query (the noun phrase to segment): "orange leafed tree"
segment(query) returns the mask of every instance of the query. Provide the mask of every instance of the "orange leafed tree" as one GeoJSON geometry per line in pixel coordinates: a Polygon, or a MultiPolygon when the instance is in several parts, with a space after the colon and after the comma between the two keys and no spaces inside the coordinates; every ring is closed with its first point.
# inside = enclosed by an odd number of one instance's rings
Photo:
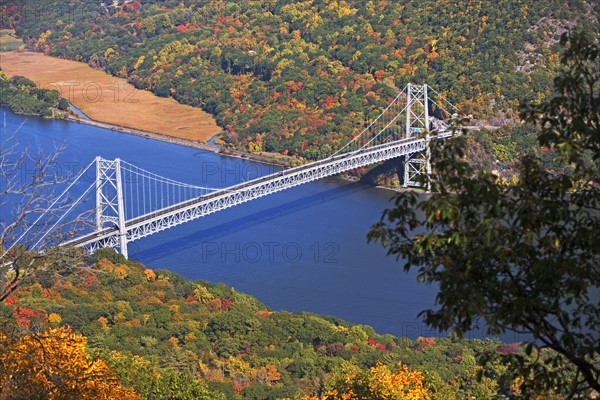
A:
{"type": "Polygon", "coordinates": [[[107,399],[136,400],[141,398],[133,390],[122,386],[116,376],[102,360],[91,360],[85,349],[87,339],[81,335],[73,333],[69,326],[59,328],[51,328],[44,332],[13,339],[7,337],[0,333],[0,399],[26,398],[31,399],[107,399]]]}
{"type": "Polygon", "coordinates": [[[323,397],[319,398],[313,397],[306,398],[303,400],[357,400],[361,399],[380,400],[426,400],[430,399],[430,394],[427,388],[423,386],[423,377],[420,372],[411,370],[406,366],[402,364],[398,364],[396,370],[392,372],[387,366],[377,363],[377,365],[366,371],[347,374],[339,380],[333,384],[333,389],[328,391],[323,397]]]}

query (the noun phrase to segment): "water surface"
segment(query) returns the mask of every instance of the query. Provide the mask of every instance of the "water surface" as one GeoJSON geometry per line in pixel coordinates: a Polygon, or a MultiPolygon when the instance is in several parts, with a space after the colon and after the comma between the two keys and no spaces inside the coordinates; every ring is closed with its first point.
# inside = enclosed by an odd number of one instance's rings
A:
{"type": "MultiPolygon", "coordinates": [[[[366,235],[371,225],[378,220],[383,210],[388,207],[392,192],[359,183],[352,183],[331,178],[289,189],[176,227],[130,244],[129,255],[154,269],[165,268],[181,274],[187,278],[221,282],[255,296],[274,310],[305,311],[331,315],[353,322],[371,325],[379,332],[415,337],[439,335],[423,325],[417,313],[434,305],[436,287],[417,284],[415,275],[402,272],[401,264],[386,255],[379,245],[367,244],[366,235]]],[[[26,118],[7,112],[1,128],[3,139],[18,129],[16,136],[21,146],[27,146],[34,152],[51,150],[57,146],[65,146],[56,169],[64,171],[76,170],[99,155],[110,160],[117,157],[164,176],[197,185],[223,187],[276,171],[276,167],[238,158],[224,157],[214,153],[77,123],[26,118]]],[[[25,178],[30,171],[21,171],[25,178]]],[[[476,332],[471,336],[483,336],[476,332]]]]}

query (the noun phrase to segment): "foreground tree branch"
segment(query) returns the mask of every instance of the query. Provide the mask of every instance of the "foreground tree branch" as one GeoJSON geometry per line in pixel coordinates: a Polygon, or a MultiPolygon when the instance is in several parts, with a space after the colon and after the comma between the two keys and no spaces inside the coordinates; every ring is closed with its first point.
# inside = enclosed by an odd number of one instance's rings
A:
{"type": "MultiPolygon", "coordinates": [[[[57,168],[61,149],[57,149],[49,154],[32,155],[28,149],[20,149],[15,135],[27,121],[26,119],[12,136],[1,143],[0,164],[0,244],[0,302],[4,301],[13,292],[26,280],[32,278],[37,271],[52,269],[53,263],[45,254],[38,251],[52,245],[56,245],[87,224],[87,216],[83,215],[58,223],[53,223],[72,205],[67,202],[53,202],[58,194],[56,189],[67,183],[73,177],[60,175],[57,168]],[[43,214],[43,219],[38,219],[43,214]]],[[[80,262],[83,257],[83,252],[78,252],[80,262]]]]}
{"type": "Polygon", "coordinates": [[[600,247],[597,242],[600,225],[600,53],[598,32],[592,39],[580,34],[563,35],[564,52],[561,71],[555,81],[555,96],[540,105],[528,105],[523,108],[522,118],[540,128],[539,142],[561,156],[561,170],[548,170],[540,159],[529,156],[520,161],[518,182],[503,186],[493,173],[473,168],[465,158],[467,147],[466,131],[445,143],[434,141],[432,152],[435,173],[430,183],[434,193],[426,198],[414,193],[400,193],[395,197],[394,207],[385,211],[380,222],[374,225],[368,236],[370,241],[378,241],[388,248],[388,253],[403,261],[405,270],[418,269],[420,281],[438,284],[437,309],[424,311],[425,320],[430,326],[443,330],[452,329],[458,336],[476,327],[479,320],[483,321],[489,333],[523,332],[532,338],[524,344],[525,354],[510,355],[512,378],[522,378],[518,391],[525,395],[551,391],[569,396],[589,395],[591,389],[600,393],[600,247]],[[535,351],[540,359],[530,357],[535,351]]]}

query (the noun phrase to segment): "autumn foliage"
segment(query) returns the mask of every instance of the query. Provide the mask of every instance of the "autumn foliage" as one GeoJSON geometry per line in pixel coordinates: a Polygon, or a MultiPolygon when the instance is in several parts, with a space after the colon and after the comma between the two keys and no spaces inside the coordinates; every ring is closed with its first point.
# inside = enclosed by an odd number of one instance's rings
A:
{"type": "Polygon", "coordinates": [[[132,400],[141,398],[131,389],[121,386],[116,376],[102,360],[91,360],[85,349],[87,342],[84,336],[74,333],[68,326],[58,328],[51,328],[42,333],[28,335],[12,339],[0,333],[0,399],[12,399],[16,398],[29,399],[33,398],[56,399],[109,399],[132,400]]]}
{"type": "Polygon", "coordinates": [[[376,366],[364,371],[346,374],[334,384],[334,388],[326,392],[324,396],[320,397],[309,397],[304,400],[356,400],[360,399],[381,400],[425,400],[430,399],[430,394],[427,388],[423,384],[423,377],[421,373],[416,371],[410,370],[407,366],[400,363],[396,367],[395,371],[391,371],[388,367],[378,362],[376,366]]]}
{"type": "Polygon", "coordinates": [[[132,3],[98,12],[98,2],[46,1],[53,13],[26,13],[38,0],[18,0],[24,7],[14,7],[13,0],[0,7],[0,15],[27,40],[28,48],[63,58],[83,61],[97,68],[126,79],[129,84],[204,110],[213,115],[224,132],[222,138],[229,147],[255,152],[274,152],[314,160],[329,156],[383,110],[407,82],[429,83],[466,113],[488,118],[514,107],[516,99],[544,96],[557,66],[557,41],[560,29],[587,12],[583,2],[545,1],[513,1],[498,7],[489,7],[489,2],[455,1],[431,1],[419,2],[336,0],[322,2],[274,1],[217,2],[168,0],[132,3]],[[260,147],[254,139],[257,134],[263,135],[260,147]],[[302,146],[318,139],[320,146],[302,146]]]}
{"type": "Polygon", "coordinates": [[[503,351],[499,340],[471,341],[446,338],[412,340],[377,334],[372,328],[309,314],[270,310],[256,299],[220,284],[187,280],[168,270],[150,270],[136,261],[123,259],[113,251],[100,252],[87,268],[64,275],[53,275],[45,281],[24,284],[0,305],[0,330],[18,332],[12,336],[6,332],[0,339],[0,399],[27,398],[71,399],[102,398],[121,399],[140,398],[189,400],[296,399],[311,395],[313,399],[394,399],[427,398],[428,390],[435,390],[435,398],[462,398],[484,393],[486,399],[503,392],[495,381],[477,382],[476,375],[482,368],[476,361],[477,354],[503,351]],[[427,371],[427,380],[409,367],[427,371]],[[89,276],[97,278],[91,286],[86,283],[89,276]],[[439,397],[441,392],[455,397],[439,397]]]}

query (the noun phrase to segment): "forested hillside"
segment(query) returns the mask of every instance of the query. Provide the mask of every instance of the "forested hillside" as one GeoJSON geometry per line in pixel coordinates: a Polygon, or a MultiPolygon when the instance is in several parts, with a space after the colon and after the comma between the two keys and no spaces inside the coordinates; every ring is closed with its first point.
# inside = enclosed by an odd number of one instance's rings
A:
{"type": "Polygon", "coordinates": [[[553,72],[559,63],[557,40],[562,32],[578,23],[583,28],[594,23],[592,3],[581,0],[512,0],[494,4],[474,0],[404,2],[384,0],[317,0],[301,2],[270,0],[240,2],[184,0],[100,1],[52,1],[26,0],[8,3],[3,7],[4,25],[15,28],[30,48],[53,55],[83,61],[127,79],[136,86],[204,109],[212,114],[225,132],[225,140],[234,146],[252,151],[266,150],[316,159],[330,154],[380,112],[406,83],[429,84],[459,107],[463,113],[488,118],[511,114],[520,99],[535,100],[549,94],[553,72]]]}
{"type": "MultiPolygon", "coordinates": [[[[220,284],[186,280],[179,275],[165,270],[153,271],[134,261],[128,261],[110,249],[98,252],[94,260],[84,260],[78,250],[55,251],[43,262],[54,267],[38,271],[35,280],[23,285],[0,305],[0,387],[5,387],[7,398],[19,398],[20,390],[41,390],[53,382],[45,382],[40,372],[62,365],[73,365],[67,370],[59,371],[56,379],[63,379],[69,374],[90,373],[76,369],[85,364],[71,347],[70,342],[81,343],[87,339],[88,353],[103,360],[125,388],[131,388],[144,399],[185,399],[252,399],[305,398],[340,399],[347,390],[378,390],[382,393],[404,393],[402,387],[418,390],[420,399],[494,398],[498,393],[511,393],[511,384],[498,381],[505,368],[497,362],[481,367],[476,359],[481,354],[509,354],[519,351],[517,344],[502,344],[495,340],[461,340],[454,338],[419,338],[415,341],[376,333],[368,326],[351,324],[332,318],[306,313],[273,312],[254,298],[220,284]],[[34,352],[36,339],[46,346],[44,357],[34,352]],[[85,337],[73,337],[67,325],[85,337]],[[486,372],[483,381],[477,381],[477,374],[486,372]],[[63,349],[57,355],[51,343],[63,349]],[[21,355],[31,353],[35,362],[21,355]],[[324,396],[328,392],[340,395],[324,396]]],[[[99,376],[89,378],[98,384],[103,382],[99,376]]],[[[389,395],[386,399],[406,398],[389,395]]]]}

